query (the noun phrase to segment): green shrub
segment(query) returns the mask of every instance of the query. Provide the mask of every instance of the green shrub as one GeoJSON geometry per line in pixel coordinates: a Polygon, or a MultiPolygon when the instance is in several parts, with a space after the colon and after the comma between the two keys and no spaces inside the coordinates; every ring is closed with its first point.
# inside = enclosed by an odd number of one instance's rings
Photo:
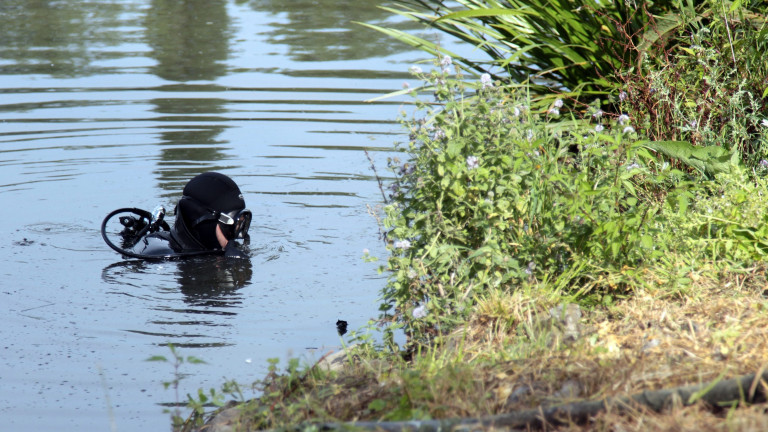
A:
{"type": "MultiPolygon", "coordinates": [[[[617,76],[624,83],[620,99],[621,109],[638,120],[638,130],[655,140],[683,140],[698,146],[719,146],[731,151],[737,151],[748,166],[755,166],[768,155],[768,142],[764,134],[768,126],[768,108],[765,97],[768,91],[765,79],[768,74],[768,58],[764,55],[768,47],[768,31],[764,16],[750,13],[745,8],[736,8],[732,13],[718,2],[703,2],[709,12],[685,17],[685,24],[677,37],[679,42],[661,59],[645,59],[653,64],[641,69],[624,69],[617,76]]],[[[760,9],[767,10],[763,4],[760,9]]]]}
{"type": "Polygon", "coordinates": [[[460,76],[452,81],[443,71],[418,76],[434,85],[436,105],[417,101],[420,116],[403,119],[411,140],[400,147],[409,157],[408,161],[392,160],[390,166],[396,177],[383,221],[392,251],[387,265],[392,274],[384,293],[386,308],[416,331],[446,327],[461,321],[474,297],[490,288],[515,289],[530,281],[562,277],[573,279],[583,278],[585,273],[571,270],[587,265],[595,272],[618,269],[662,256],[665,250],[658,241],[660,209],[671,201],[665,195],[672,178],[683,174],[669,168],[651,171],[654,159],[645,147],[635,141],[636,135],[627,117],[609,119],[602,111],[594,110],[583,119],[560,118],[558,100],[545,113],[531,110],[525,89],[496,88],[486,77],[474,86],[473,96],[460,76]],[[411,320],[412,315],[424,316],[425,308],[429,313],[425,319],[411,320]]]}
{"type": "Polygon", "coordinates": [[[670,242],[674,251],[691,263],[717,262],[734,268],[749,268],[757,261],[765,259],[768,254],[768,215],[765,210],[765,198],[768,194],[768,179],[763,175],[750,180],[744,173],[722,174],[712,181],[704,182],[691,194],[690,207],[685,214],[677,216],[670,215],[669,225],[677,228],[674,233],[675,240],[670,242]]]}

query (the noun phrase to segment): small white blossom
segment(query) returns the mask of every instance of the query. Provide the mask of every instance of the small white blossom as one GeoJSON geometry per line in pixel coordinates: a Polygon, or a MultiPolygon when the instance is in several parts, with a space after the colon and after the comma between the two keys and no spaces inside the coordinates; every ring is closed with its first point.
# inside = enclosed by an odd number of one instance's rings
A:
{"type": "Polygon", "coordinates": [[[428,314],[426,304],[422,304],[417,307],[413,310],[412,314],[414,318],[419,319],[426,317],[428,314]]]}
{"type": "Polygon", "coordinates": [[[533,271],[535,270],[536,266],[536,264],[532,261],[530,262],[529,262],[524,272],[529,275],[533,275],[533,271]]]}
{"type": "Polygon", "coordinates": [[[604,131],[602,130],[604,129],[603,125],[599,124],[598,123],[595,127],[595,131],[598,132],[604,131]]]}
{"type": "Polygon", "coordinates": [[[627,126],[623,129],[623,133],[626,134],[630,134],[635,132],[635,129],[631,126],[627,126]]]}
{"type": "Polygon", "coordinates": [[[633,163],[627,166],[626,168],[628,171],[633,169],[640,168],[640,166],[637,162],[633,162],[633,163]]]}
{"type": "Polygon", "coordinates": [[[625,91],[621,91],[619,94],[619,98],[621,102],[622,102],[627,99],[627,93],[625,91]]]}
{"type": "Polygon", "coordinates": [[[484,88],[493,87],[492,79],[490,75],[491,74],[485,73],[481,75],[480,81],[483,87],[484,88]]]}
{"type": "Polygon", "coordinates": [[[558,108],[557,108],[554,107],[549,109],[548,114],[553,115],[559,115],[560,113],[558,108]]]}
{"type": "Polygon", "coordinates": [[[479,159],[475,156],[468,156],[466,160],[467,166],[469,170],[475,169],[479,167],[479,159]]]}
{"type": "Polygon", "coordinates": [[[409,68],[409,72],[414,75],[421,74],[423,73],[422,69],[418,66],[413,66],[409,68]]]}
{"type": "Polygon", "coordinates": [[[624,114],[622,114],[618,117],[618,121],[620,125],[624,125],[624,123],[630,119],[628,115],[624,114]]]}
{"type": "Polygon", "coordinates": [[[563,102],[562,99],[556,99],[554,103],[554,107],[559,108],[561,108],[563,106],[563,102]]]}
{"type": "Polygon", "coordinates": [[[410,241],[406,239],[407,240],[400,240],[395,242],[394,245],[395,248],[400,249],[406,250],[410,248],[411,247],[411,243],[410,241]]]}
{"type": "Polygon", "coordinates": [[[410,84],[407,82],[403,82],[402,86],[404,90],[405,89],[406,89],[410,88],[410,84]]]}
{"type": "Polygon", "coordinates": [[[594,119],[595,118],[599,118],[598,119],[602,117],[604,113],[603,110],[599,109],[593,114],[594,119]]]}
{"type": "Polygon", "coordinates": [[[527,132],[527,138],[530,142],[531,141],[534,135],[532,130],[529,129],[527,132]]]}
{"type": "Polygon", "coordinates": [[[368,248],[364,248],[362,252],[364,253],[362,254],[368,255],[370,252],[368,248]]]}
{"type": "Polygon", "coordinates": [[[440,64],[443,69],[443,73],[447,73],[446,74],[450,73],[450,67],[452,64],[452,58],[449,56],[444,56],[441,60],[440,64]]]}
{"type": "Polygon", "coordinates": [[[434,132],[434,134],[433,138],[435,141],[439,141],[447,137],[445,133],[442,129],[438,128],[436,128],[434,132]]]}
{"type": "Polygon", "coordinates": [[[514,107],[514,109],[513,113],[515,117],[519,117],[521,115],[521,111],[518,107],[514,107]]]}
{"type": "Polygon", "coordinates": [[[768,119],[763,119],[761,122],[761,126],[766,127],[768,127],[768,119]]]}

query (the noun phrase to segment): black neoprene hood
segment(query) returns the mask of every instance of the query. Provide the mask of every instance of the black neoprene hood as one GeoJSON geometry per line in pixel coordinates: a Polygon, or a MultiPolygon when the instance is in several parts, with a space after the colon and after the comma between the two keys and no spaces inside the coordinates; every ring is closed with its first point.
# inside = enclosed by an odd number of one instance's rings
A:
{"type": "Polygon", "coordinates": [[[218,216],[215,212],[228,213],[245,209],[245,203],[241,191],[235,182],[227,176],[216,172],[205,172],[191,179],[184,188],[182,198],[179,202],[177,208],[176,221],[173,228],[174,237],[184,250],[203,249],[213,250],[220,247],[215,231],[218,216]]]}
{"type": "Polygon", "coordinates": [[[241,191],[235,182],[230,178],[225,175],[215,172],[205,172],[191,179],[184,188],[183,195],[192,198],[202,205],[210,209],[225,213],[237,210],[241,210],[245,208],[245,203],[241,191]]]}

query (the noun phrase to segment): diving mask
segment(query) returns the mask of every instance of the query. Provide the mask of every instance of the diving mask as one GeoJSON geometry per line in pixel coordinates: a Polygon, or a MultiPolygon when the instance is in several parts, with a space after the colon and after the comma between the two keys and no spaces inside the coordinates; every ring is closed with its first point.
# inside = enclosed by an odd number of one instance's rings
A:
{"type": "Polygon", "coordinates": [[[249,238],[248,233],[252,217],[251,211],[247,209],[243,209],[225,213],[219,213],[217,218],[219,223],[225,225],[225,231],[227,239],[241,239],[246,240],[249,238]]]}

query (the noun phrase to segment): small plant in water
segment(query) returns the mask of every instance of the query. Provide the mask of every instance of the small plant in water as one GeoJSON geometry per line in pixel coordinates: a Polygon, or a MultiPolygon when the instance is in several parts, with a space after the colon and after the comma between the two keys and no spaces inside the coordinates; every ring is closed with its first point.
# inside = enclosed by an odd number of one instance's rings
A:
{"type": "MultiPolygon", "coordinates": [[[[184,363],[191,364],[207,364],[203,360],[194,356],[182,356],[173,344],[167,343],[171,354],[171,359],[162,355],[155,355],[145,360],[147,361],[172,363],[173,369],[173,378],[169,381],[163,381],[164,389],[173,388],[175,396],[175,408],[172,412],[168,410],[165,411],[171,413],[174,427],[178,428],[185,422],[178,407],[183,405],[179,396],[179,383],[189,375],[181,372],[181,367],[184,363]]],[[[203,412],[203,406],[210,401],[213,402],[223,402],[223,395],[217,395],[212,388],[210,398],[199,388],[197,400],[187,393],[188,400],[187,404],[201,415],[203,412]]]]}

